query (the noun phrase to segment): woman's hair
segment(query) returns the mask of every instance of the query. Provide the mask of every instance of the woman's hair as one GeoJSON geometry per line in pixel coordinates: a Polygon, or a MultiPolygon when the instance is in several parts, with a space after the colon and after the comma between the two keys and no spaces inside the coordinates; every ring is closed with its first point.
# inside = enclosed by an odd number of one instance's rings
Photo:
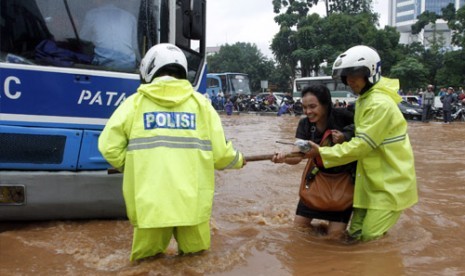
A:
{"type": "Polygon", "coordinates": [[[325,107],[327,111],[327,116],[329,117],[331,113],[332,108],[332,104],[331,95],[329,90],[325,85],[319,84],[317,85],[312,85],[304,87],[304,88],[301,93],[301,95],[302,99],[305,95],[310,94],[314,95],[317,99],[319,103],[325,107]]]}

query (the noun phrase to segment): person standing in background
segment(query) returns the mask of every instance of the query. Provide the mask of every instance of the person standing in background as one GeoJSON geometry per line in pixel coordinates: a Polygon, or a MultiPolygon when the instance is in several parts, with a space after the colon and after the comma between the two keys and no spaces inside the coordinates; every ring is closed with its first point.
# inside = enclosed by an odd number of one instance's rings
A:
{"type": "Polygon", "coordinates": [[[453,95],[454,91],[453,87],[448,87],[447,92],[447,94],[446,94],[440,98],[442,103],[443,103],[443,115],[444,123],[449,125],[452,121],[452,107],[453,103],[455,103],[457,98],[453,95]]]}
{"type": "Polygon", "coordinates": [[[422,105],[423,109],[422,118],[422,122],[428,122],[430,118],[431,110],[431,108],[434,103],[434,96],[435,98],[434,90],[434,86],[430,84],[430,85],[427,86],[427,90],[422,94],[422,105]]]}

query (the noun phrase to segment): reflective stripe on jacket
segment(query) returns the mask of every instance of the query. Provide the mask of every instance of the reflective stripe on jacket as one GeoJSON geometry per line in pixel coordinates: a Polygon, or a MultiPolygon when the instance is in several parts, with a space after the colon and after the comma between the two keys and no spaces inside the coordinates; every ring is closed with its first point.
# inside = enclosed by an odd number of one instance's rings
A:
{"type": "Polygon", "coordinates": [[[407,132],[407,123],[397,105],[401,100],[397,93],[399,87],[398,80],[393,80],[383,77],[379,82],[357,99],[355,111],[355,137],[348,142],[330,147],[321,147],[320,151],[325,167],[332,167],[358,160],[354,196],[354,207],[359,208],[389,210],[398,211],[410,207],[418,201],[415,170],[413,153],[407,132]]]}
{"type": "Polygon", "coordinates": [[[243,157],[225,138],[220,118],[207,99],[193,90],[189,81],[163,77],[150,84],[144,84],[139,87],[137,92],[122,103],[110,118],[99,139],[99,149],[108,162],[116,168],[124,168],[123,191],[128,217],[133,225],[140,228],[151,228],[175,226],[196,225],[210,219],[214,192],[214,169],[242,168],[243,157]]]}

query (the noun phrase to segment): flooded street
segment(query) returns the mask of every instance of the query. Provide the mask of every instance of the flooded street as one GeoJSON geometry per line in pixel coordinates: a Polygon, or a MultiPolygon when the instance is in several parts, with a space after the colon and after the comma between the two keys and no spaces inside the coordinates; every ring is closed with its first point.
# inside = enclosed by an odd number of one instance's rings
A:
{"type": "MultiPolygon", "coordinates": [[[[298,199],[299,182],[305,163],[294,165],[274,164],[269,161],[250,162],[242,170],[216,171],[216,191],[211,224],[212,232],[212,248],[203,254],[181,257],[176,256],[176,244],[172,241],[165,257],[154,258],[131,264],[129,258],[132,239],[132,227],[127,220],[60,221],[15,223],[0,222],[0,275],[350,275],[465,275],[465,234],[465,123],[455,123],[450,125],[434,122],[427,124],[409,121],[409,133],[414,151],[420,200],[418,204],[404,212],[399,221],[386,237],[376,241],[353,245],[342,244],[291,226],[298,199]]],[[[221,116],[227,138],[233,141],[235,147],[246,155],[269,154],[277,150],[291,149],[287,145],[276,144],[276,140],[293,142],[298,118],[287,116],[280,117],[247,115],[221,116]]]]}

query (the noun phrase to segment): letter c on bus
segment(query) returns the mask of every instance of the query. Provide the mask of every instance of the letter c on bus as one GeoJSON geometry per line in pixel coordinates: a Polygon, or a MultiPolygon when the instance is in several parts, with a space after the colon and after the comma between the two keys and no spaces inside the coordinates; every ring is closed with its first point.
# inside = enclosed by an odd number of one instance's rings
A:
{"type": "Polygon", "coordinates": [[[21,84],[21,82],[19,78],[12,76],[10,76],[6,78],[4,84],[4,92],[7,97],[14,100],[20,98],[21,94],[21,92],[20,91],[16,91],[13,93],[11,93],[10,88],[10,84],[11,82],[15,82],[17,84],[21,84]]]}

